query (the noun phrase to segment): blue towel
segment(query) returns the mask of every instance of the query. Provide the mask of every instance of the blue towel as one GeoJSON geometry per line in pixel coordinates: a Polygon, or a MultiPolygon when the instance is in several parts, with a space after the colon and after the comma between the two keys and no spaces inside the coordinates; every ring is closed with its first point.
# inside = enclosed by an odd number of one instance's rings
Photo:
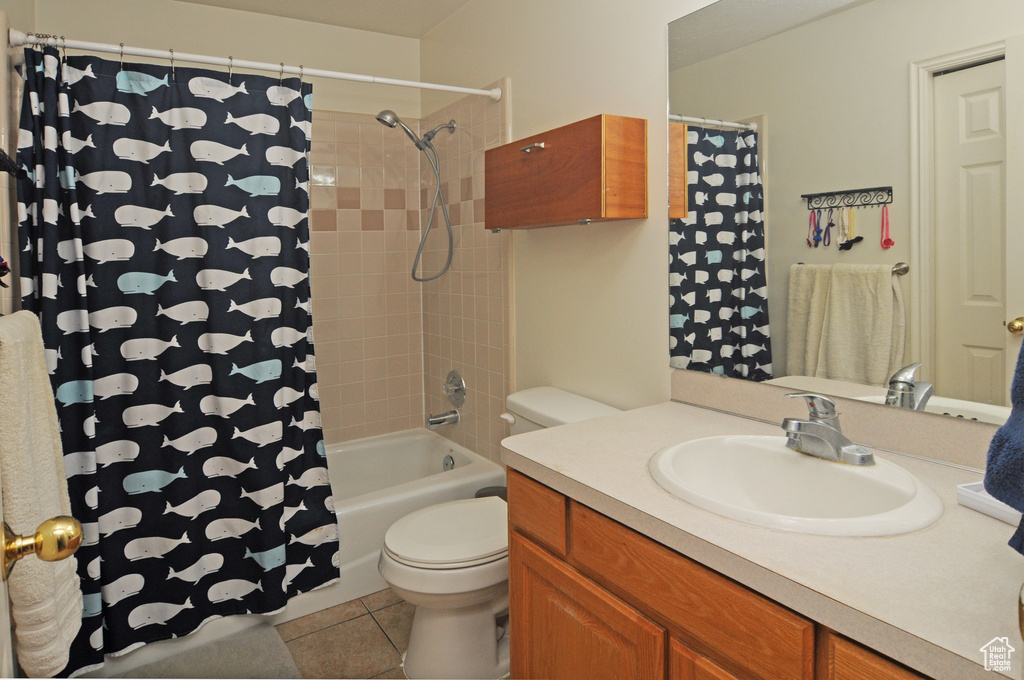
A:
{"type": "MultiPolygon", "coordinates": [[[[990,495],[1024,513],[1024,350],[1019,353],[1010,392],[1012,410],[1007,422],[998,429],[990,445],[984,481],[984,486],[990,495]]],[[[1008,543],[1011,547],[1024,555],[1024,518],[1008,543]]]]}

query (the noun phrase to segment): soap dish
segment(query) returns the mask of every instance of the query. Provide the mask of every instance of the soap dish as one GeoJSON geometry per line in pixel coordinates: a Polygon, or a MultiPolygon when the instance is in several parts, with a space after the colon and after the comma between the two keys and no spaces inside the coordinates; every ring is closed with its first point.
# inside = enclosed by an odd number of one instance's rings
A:
{"type": "Polygon", "coordinates": [[[1022,515],[1012,507],[996,499],[986,492],[982,482],[977,482],[957,485],[957,499],[960,504],[1015,526],[1020,523],[1022,515]]]}

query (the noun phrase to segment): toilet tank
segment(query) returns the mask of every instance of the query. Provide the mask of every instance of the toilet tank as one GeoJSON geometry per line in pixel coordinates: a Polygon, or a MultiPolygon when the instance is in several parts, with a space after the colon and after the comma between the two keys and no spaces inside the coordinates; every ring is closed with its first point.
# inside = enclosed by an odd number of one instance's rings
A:
{"type": "Polygon", "coordinates": [[[510,424],[510,431],[512,435],[622,412],[621,410],[593,400],[549,386],[544,386],[519,391],[509,395],[505,401],[509,413],[503,416],[510,424]]]}

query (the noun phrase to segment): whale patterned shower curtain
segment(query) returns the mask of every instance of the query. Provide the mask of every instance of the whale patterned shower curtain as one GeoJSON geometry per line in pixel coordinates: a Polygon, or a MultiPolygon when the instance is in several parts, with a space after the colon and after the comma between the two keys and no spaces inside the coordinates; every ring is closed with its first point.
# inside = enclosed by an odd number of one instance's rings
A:
{"type": "Polygon", "coordinates": [[[763,200],[757,148],[757,133],[752,131],[726,131],[687,126],[688,217],[670,220],[670,364],[675,367],[759,381],[772,378],[772,366],[765,267],[763,200]]]}
{"type": "Polygon", "coordinates": [[[311,86],[299,81],[75,57],[62,60],[56,49],[26,50],[24,97],[18,141],[18,161],[30,175],[18,184],[21,302],[41,318],[47,361],[56,398],[73,512],[83,523],[86,536],[77,556],[84,597],[83,625],[65,672],[72,675],[102,663],[102,654],[120,653],[151,641],[186,635],[213,618],[234,614],[278,612],[290,597],[322,586],[338,578],[338,535],[324,454],[310,328],[308,195],[311,86]]]}

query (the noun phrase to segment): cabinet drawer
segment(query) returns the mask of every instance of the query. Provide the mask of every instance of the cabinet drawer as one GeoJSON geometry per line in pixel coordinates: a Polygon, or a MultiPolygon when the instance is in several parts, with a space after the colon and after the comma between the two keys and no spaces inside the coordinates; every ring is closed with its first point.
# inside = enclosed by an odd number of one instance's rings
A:
{"type": "Polygon", "coordinates": [[[813,677],[814,655],[814,623],[809,621],[681,555],[578,503],[570,502],[571,563],[596,581],[640,608],[694,650],[740,677],[767,680],[800,679],[809,680],[813,677]]]}
{"type": "Polygon", "coordinates": [[[565,496],[509,468],[507,475],[509,525],[528,536],[563,558],[567,553],[567,500],[565,496]]]}
{"type": "Polygon", "coordinates": [[[907,669],[872,651],[827,630],[821,637],[818,658],[820,680],[925,680],[925,677],[907,669]]]}
{"type": "Polygon", "coordinates": [[[669,680],[740,680],[736,676],[722,669],[715,664],[691,650],[677,640],[673,639],[670,641],[669,658],[669,680]]]}

